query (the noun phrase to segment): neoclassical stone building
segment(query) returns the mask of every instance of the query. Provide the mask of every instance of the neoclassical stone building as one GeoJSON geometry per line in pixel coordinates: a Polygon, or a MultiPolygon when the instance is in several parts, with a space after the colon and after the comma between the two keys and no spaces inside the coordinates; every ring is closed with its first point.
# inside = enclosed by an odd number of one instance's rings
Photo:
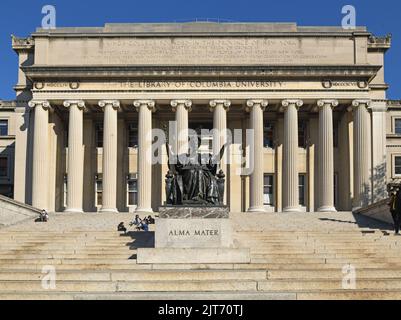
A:
{"type": "MultiPolygon", "coordinates": [[[[164,180],[168,164],[152,164],[148,161],[150,141],[146,135],[152,127],[162,129],[171,121],[176,121],[178,129],[205,128],[253,130],[254,148],[249,152],[245,134],[241,143],[233,143],[228,150],[228,158],[236,160],[222,166],[226,175],[226,202],[232,211],[347,211],[368,205],[386,197],[386,183],[401,176],[401,107],[398,102],[385,100],[387,85],[384,78],[384,55],[391,45],[389,37],[377,38],[362,27],[347,31],[339,27],[300,27],[295,24],[245,23],[167,23],[163,24],[108,24],[99,28],[59,28],[52,30],[39,29],[26,39],[13,37],[12,45],[19,58],[16,101],[0,103],[0,156],[1,192],[23,202],[52,211],[117,212],[131,211],[146,212],[156,211],[164,201],[164,180]],[[254,170],[248,172],[242,168],[251,151],[254,156],[254,170]]],[[[221,139],[212,146],[216,151],[225,141],[221,139]]],[[[166,150],[161,156],[166,160],[166,150]]]]}

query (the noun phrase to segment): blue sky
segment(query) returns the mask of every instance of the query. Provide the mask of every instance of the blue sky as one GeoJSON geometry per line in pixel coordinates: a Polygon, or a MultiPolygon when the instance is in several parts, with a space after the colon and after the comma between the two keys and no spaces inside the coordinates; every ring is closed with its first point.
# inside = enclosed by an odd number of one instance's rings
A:
{"type": "Polygon", "coordinates": [[[390,85],[387,98],[394,99],[401,99],[401,69],[400,65],[401,51],[401,24],[400,20],[401,4],[398,0],[383,0],[379,1],[361,0],[338,1],[334,0],[305,0],[301,1],[291,0],[196,0],[110,0],[104,1],[82,0],[54,0],[50,1],[24,0],[0,0],[0,99],[13,99],[15,95],[12,89],[16,82],[17,74],[17,57],[11,48],[11,34],[18,36],[26,36],[40,26],[42,18],[41,10],[44,5],[49,4],[56,6],[57,16],[57,26],[102,26],[107,22],[177,22],[209,18],[241,22],[248,21],[287,22],[295,22],[299,25],[324,26],[329,25],[340,26],[342,18],[341,9],[344,5],[351,4],[356,8],[357,16],[357,25],[367,26],[370,31],[377,35],[393,34],[393,45],[386,55],[386,80],[390,85]]]}

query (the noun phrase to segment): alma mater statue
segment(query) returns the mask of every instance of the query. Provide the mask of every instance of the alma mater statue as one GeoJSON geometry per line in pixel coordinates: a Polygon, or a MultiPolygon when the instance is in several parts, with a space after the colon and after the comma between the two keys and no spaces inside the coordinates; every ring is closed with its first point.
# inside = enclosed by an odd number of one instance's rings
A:
{"type": "Polygon", "coordinates": [[[181,155],[176,155],[171,151],[171,146],[167,144],[168,160],[168,164],[169,170],[166,176],[166,205],[191,205],[214,206],[222,206],[224,197],[224,186],[225,176],[222,170],[217,171],[220,162],[223,156],[227,144],[225,144],[217,155],[207,154],[202,154],[196,150],[191,153],[191,147],[187,154],[181,155]]]}

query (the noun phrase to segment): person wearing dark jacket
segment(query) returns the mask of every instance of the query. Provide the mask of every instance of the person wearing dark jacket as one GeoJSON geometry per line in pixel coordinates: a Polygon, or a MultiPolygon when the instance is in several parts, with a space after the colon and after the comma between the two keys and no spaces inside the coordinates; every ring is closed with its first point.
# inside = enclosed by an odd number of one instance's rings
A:
{"type": "Polygon", "coordinates": [[[401,191],[398,187],[396,190],[392,190],[391,193],[389,207],[390,205],[390,210],[394,223],[395,234],[398,235],[400,230],[401,224],[401,191]]]}

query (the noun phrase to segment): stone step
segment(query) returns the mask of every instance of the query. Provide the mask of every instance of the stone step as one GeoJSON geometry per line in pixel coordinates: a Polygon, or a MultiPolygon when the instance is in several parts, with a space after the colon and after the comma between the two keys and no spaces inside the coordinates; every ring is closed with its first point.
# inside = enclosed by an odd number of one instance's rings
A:
{"type": "MultiPolygon", "coordinates": [[[[342,280],[322,279],[308,279],[304,280],[296,279],[287,279],[283,280],[276,280],[258,281],[258,290],[263,291],[287,291],[291,292],[304,291],[312,291],[335,290],[344,290],[342,280]]],[[[356,283],[356,290],[376,290],[393,289],[401,290],[401,278],[389,279],[363,279],[358,277],[356,283]]]]}
{"type": "Polygon", "coordinates": [[[399,257],[378,257],[372,258],[366,259],[368,258],[363,258],[357,259],[359,258],[348,258],[344,257],[334,258],[328,258],[326,259],[326,263],[345,263],[343,264],[352,263],[364,263],[362,262],[370,263],[368,262],[377,263],[385,262],[388,263],[401,263],[401,256],[399,257]]]}
{"type": "MultiPolygon", "coordinates": [[[[257,282],[253,280],[224,280],[202,281],[181,281],[92,281],[57,281],[55,292],[138,292],[151,291],[155,292],[176,291],[193,291],[197,292],[204,291],[256,291],[257,286],[257,282]]],[[[42,281],[0,281],[0,292],[15,292],[44,291],[42,287],[42,281]]]]}
{"type": "Polygon", "coordinates": [[[69,292],[64,293],[52,292],[45,292],[41,291],[35,292],[25,292],[21,293],[3,292],[0,291],[0,300],[186,300],[199,300],[203,301],[210,300],[296,300],[296,293],[263,292],[249,291],[243,291],[205,292],[154,292],[106,293],[99,292],[95,293],[69,292]]]}
{"type": "Polygon", "coordinates": [[[22,247],[26,250],[32,249],[33,250],[89,250],[93,250],[101,252],[106,251],[120,250],[131,249],[136,249],[136,247],[130,244],[123,244],[118,246],[112,247],[114,246],[107,246],[101,247],[103,246],[87,245],[78,245],[58,246],[53,244],[49,244],[47,245],[33,246],[29,246],[21,245],[12,247],[4,248],[0,248],[0,251],[13,250],[14,250],[18,249],[22,247]]]}
{"type": "MultiPolygon", "coordinates": [[[[256,258],[252,256],[251,257],[251,263],[267,263],[265,264],[271,263],[282,264],[286,263],[291,264],[303,263],[304,264],[325,264],[326,262],[326,258],[314,258],[316,257],[308,258],[304,258],[300,257],[294,258],[285,258],[287,257],[279,258],[273,258],[275,259],[267,258],[256,258]]],[[[334,258],[331,260],[335,260],[334,258]]]]}
{"type": "MultiPolygon", "coordinates": [[[[282,264],[273,263],[263,264],[193,264],[139,264],[134,263],[130,264],[93,264],[86,263],[82,264],[55,264],[56,270],[63,270],[67,271],[72,270],[87,270],[91,271],[99,270],[103,271],[116,270],[164,270],[168,270],[172,269],[177,270],[257,270],[287,270],[291,271],[304,270],[309,270],[312,272],[322,270],[331,270],[335,269],[341,271],[344,266],[342,263],[332,264],[315,264],[311,263],[303,264],[290,264],[286,263],[282,264]]],[[[49,265],[46,263],[38,264],[34,261],[33,263],[19,264],[10,263],[6,264],[0,264],[0,270],[5,271],[23,270],[28,271],[37,270],[41,271],[44,266],[49,265]]],[[[386,269],[401,268],[401,264],[387,263],[365,263],[361,264],[352,264],[357,269],[367,269],[371,270],[380,269],[386,269]]]]}
{"type": "Polygon", "coordinates": [[[360,253],[338,253],[332,252],[334,253],[323,253],[307,254],[299,253],[301,254],[291,253],[292,254],[284,253],[260,254],[251,254],[251,257],[255,259],[267,259],[273,261],[277,259],[301,259],[320,258],[324,259],[343,258],[361,259],[380,258],[399,258],[399,253],[395,252],[384,254],[382,252],[378,253],[374,253],[372,252],[368,253],[364,252],[360,253]]]}
{"type": "Polygon", "coordinates": [[[8,291],[0,291],[0,299],[3,300],[33,300],[54,299],[67,300],[72,299],[85,300],[89,299],[94,300],[98,299],[103,300],[108,299],[151,300],[155,299],[160,300],[164,299],[187,300],[253,300],[255,299],[260,300],[291,300],[295,299],[304,300],[346,300],[355,299],[359,300],[394,299],[401,299],[401,290],[333,290],[329,291],[325,290],[315,291],[283,292],[273,292],[275,291],[265,292],[248,291],[240,292],[236,291],[210,292],[193,292],[189,291],[173,292],[131,292],[127,293],[115,292],[107,292],[93,291],[97,293],[67,292],[63,293],[43,290],[34,291],[19,293],[15,293],[8,291]]]}
{"type": "MultiPolygon", "coordinates": [[[[81,264],[58,264],[54,265],[57,271],[69,271],[78,270],[99,271],[122,270],[151,270],[153,265],[148,265],[144,264],[140,265],[135,263],[129,264],[95,264],[83,263],[81,264]]],[[[11,263],[7,264],[0,264],[0,271],[16,271],[20,270],[25,271],[41,271],[44,267],[50,265],[47,263],[38,264],[35,260],[33,263],[19,264],[15,264],[11,263]]]]}
{"type": "MultiPolygon", "coordinates": [[[[137,253],[136,249],[128,249],[111,251],[83,250],[32,250],[20,250],[0,251],[0,260],[7,259],[31,259],[64,258],[95,258],[99,257],[114,258],[127,258],[137,253]]],[[[323,258],[348,257],[391,257],[395,258],[399,257],[399,250],[379,251],[368,251],[364,250],[356,251],[346,251],[340,250],[326,251],[322,251],[310,252],[279,252],[273,251],[255,252],[251,252],[251,256],[255,258],[295,258],[299,257],[308,258],[323,258]]]]}
{"type": "Polygon", "coordinates": [[[103,246],[104,245],[115,246],[123,244],[130,243],[135,241],[135,239],[128,239],[115,241],[107,240],[101,241],[94,239],[88,239],[84,238],[82,239],[66,240],[60,241],[62,240],[54,240],[50,239],[38,241],[28,240],[16,240],[4,241],[0,240],[3,247],[4,246],[10,246],[18,244],[20,245],[23,244],[28,246],[39,245],[51,244],[64,245],[79,245],[83,244],[103,246]]]}
{"type": "Polygon", "coordinates": [[[45,259],[114,259],[119,260],[124,259],[128,259],[136,253],[134,252],[128,252],[124,254],[102,254],[104,253],[90,254],[81,253],[65,254],[61,253],[57,254],[23,254],[19,255],[13,254],[0,254],[0,264],[2,260],[7,260],[14,259],[18,260],[22,259],[26,260],[45,259]]]}
{"type": "Polygon", "coordinates": [[[300,257],[294,258],[285,258],[287,257],[273,259],[269,258],[255,258],[251,255],[251,263],[287,263],[291,264],[304,263],[320,263],[324,264],[328,263],[347,264],[378,263],[384,262],[389,263],[401,263],[401,257],[359,257],[361,258],[355,257],[344,257],[346,256],[331,258],[304,258],[300,257]]]}
{"type": "MultiPolygon", "coordinates": [[[[312,280],[321,279],[331,279],[342,280],[344,276],[341,268],[337,268],[333,269],[321,269],[299,270],[268,270],[268,279],[296,279],[312,280]]],[[[390,278],[401,278],[401,269],[399,268],[393,269],[389,268],[381,269],[363,269],[355,268],[357,278],[369,279],[374,278],[381,278],[385,279],[390,278]]]]}
{"type": "Polygon", "coordinates": [[[367,246],[374,248],[393,245],[400,245],[400,243],[389,240],[390,241],[366,241],[364,242],[360,241],[348,242],[344,243],[323,241],[309,242],[286,242],[280,243],[276,242],[272,243],[270,242],[256,241],[252,243],[243,241],[238,241],[243,245],[249,245],[252,247],[258,247],[277,248],[300,247],[327,247],[356,248],[360,245],[367,246]]]}
{"type": "MultiPolygon", "coordinates": [[[[112,272],[96,271],[56,271],[56,277],[57,281],[175,281],[190,280],[190,281],[213,280],[265,280],[267,277],[267,270],[177,270],[161,270],[143,271],[137,270],[134,272],[117,270],[112,272]]],[[[14,271],[0,271],[0,281],[28,281],[41,280],[45,275],[38,271],[34,272],[30,271],[14,271]]]]}
{"type": "Polygon", "coordinates": [[[282,247],[295,246],[311,246],[315,247],[326,246],[343,247],[345,246],[356,247],[360,244],[376,247],[385,245],[396,244],[400,244],[400,242],[392,240],[378,240],[374,241],[370,240],[366,241],[367,240],[356,240],[344,242],[337,241],[333,240],[327,241],[318,240],[312,241],[273,241],[258,240],[252,241],[237,241],[238,243],[254,246],[279,247],[278,248],[282,247]]]}
{"type": "Polygon", "coordinates": [[[0,255],[9,255],[11,254],[15,256],[26,255],[30,255],[37,254],[41,255],[64,254],[97,254],[106,255],[125,254],[136,253],[136,249],[131,249],[127,248],[116,249],[112,250],[86,250],[85,248],[81,249],[60,250],[54,249],[56,250],[48,249],[38,249],[32,250],[28,249],[18,250],[14,250],[0,251],[0,255]]]}
{"type": "MultiPolygon", "coordinates": [[[[291,227],[285,226],[287,227],[283,229],[279,228],[268,230],[248,230],[245,229],[239,230],[237,228],[236,233],[241,234],[248,236],[258,236],[256,235],[265,236],[271,236],[275,235],[279,236],[283,235],[283,230],[288,231],[284,236],[290,237],[298,235],[319,234],[325,235],[330,234],[355,234],[355,233],[367,235],[378,234],[383,234],[380,230],[371,229],[367,228],[361,228],[357,226],[351,229],[334,230],[326,229],[321,229],[318,227],[315,229],[309,228],[311,229],[300,230],[294,229],[291,227]],[[319,228],[321,230],[315,230],[319,228]]],[[[275,220],[270,220],[269,223],[273,224],[275,220]]]]}
{"type": "Polygon", "coordinates": [[[63,264],[67,265],[72,264],[103,264],[107,265],[114,264],[136,264],[136,260],[134,259],[95,259],[4,259],[0,261],[0,265],[5,264],[29,264],[33,263],[45,265],[56,265],[63,264]]]}
{"type": "MultiPolygon", "coordinates": [[[[128,259],[135,257],[136,251],[130,251],[123,254],[101,253],[102,254],[88,253],[47,253],[17,254],[8,253],[10,254],[4,254],[0,253],[0,263],[4,260],[33,260],[40,259],[38,260],[53,259],[115,259],[119,260],[124,259],[128,259]]],[[[299,253],[301,254],[291,253],[292,254],[284,253],[279,254],[275,253],[273,254],[251,254],[252,259],[266,259],[270,261],[280,261],[283,259],[330,259],[338,258],[357,259],[368,259],[372,258],[376,259],[384,258],[383,253],[363,253],[343,254],[331,253],[309,254],[299,253]]],[[[399,258],[399,253],[385,254],[385,258],[392,258],[396,259],[399,258]]]]}
{"type": "Polygon", "coordinates": [[[267,231],[265,235],[246,235],[242,236],[237,233],[233,237],[238,240],[249,241],[256,241],[264,240],[268,241],[273,240],[278,240],[282,241],[289,240],[301,240],[305,241],[322,240],[332,240],[333,238],[337,238],[341,241],[362,240],[370,240],[386,238],[389,239],[398,239],[398,237],[394,235],[385,236],[382,234],[377,233],[373,234],[365,234],[359,233],[347,234],[343,233],[331,234],[300,234],[296,235],[292,234],[287,234],[291,232],[287,230],[283,230],[278,234],[272,234],[271,231],[267,231]]]}
{"type": "Polygon", "coordinates": [[[296,294],[296,299],[299,300],[401,300],[401,290],[339,290],[334,291],[307,292],[300,292],[296,294]]]}
{"type": "MultiPolygon", "coordinates": [[[[304,263],[293,264],[283,263],[252,263],[250,264],[181,264],[152,264],[152,268],[156,270],[165,269],[183,270],[206,269],[239,269],[244,270],[255,269],[278,270],[310,270],[333,269],[342,270],[345,264],[341,263],[324,264],[304,263]]],[[[372,269],[395,268],[401,268],[401,264],[387,263],[364,263],[360,264],[356,263],[352,265],[358,269],[372,269]]]]}

